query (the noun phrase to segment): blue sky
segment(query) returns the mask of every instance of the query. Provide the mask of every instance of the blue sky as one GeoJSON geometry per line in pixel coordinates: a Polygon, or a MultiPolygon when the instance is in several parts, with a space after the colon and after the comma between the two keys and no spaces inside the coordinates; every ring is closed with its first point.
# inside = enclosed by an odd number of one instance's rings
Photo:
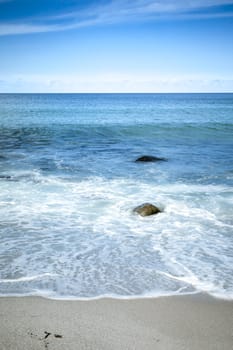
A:
{"type": "Polygon", "coordinates": [[[81,1],[75,0],[0,0],[0,92],[233,92],[233,0],[134,0],[98,0],[81,1]]]}

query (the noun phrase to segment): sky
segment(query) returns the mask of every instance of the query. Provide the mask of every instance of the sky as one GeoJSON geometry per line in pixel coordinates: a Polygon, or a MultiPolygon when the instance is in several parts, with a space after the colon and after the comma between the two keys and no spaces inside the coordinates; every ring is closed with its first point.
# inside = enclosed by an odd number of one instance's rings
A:
{"type": "Polygon", "coordinates": [[[0,92],[159,92],[233,92],[233,0],[81,0],[0,0],[0,92]]]}

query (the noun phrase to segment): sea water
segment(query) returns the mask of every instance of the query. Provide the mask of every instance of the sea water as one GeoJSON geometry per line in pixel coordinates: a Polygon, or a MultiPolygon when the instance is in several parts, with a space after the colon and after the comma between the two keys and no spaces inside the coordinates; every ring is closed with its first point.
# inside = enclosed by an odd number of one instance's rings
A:
{"type": "Polygon", "coordinates": [[[0,295],[41,295],[53,298],[91,298],[107,295],[119,297],[151,296],[203,292],[226,298],[233,298],[233,106],[233,94],[0,94],[0,295]],[[163,213],[148,217],[141,217],[133,212],[134,207],[148,201],[160,207],[163,213]],[[140,163],[135,161],[142,154],[168,158],[166,162],[140,163]]]}

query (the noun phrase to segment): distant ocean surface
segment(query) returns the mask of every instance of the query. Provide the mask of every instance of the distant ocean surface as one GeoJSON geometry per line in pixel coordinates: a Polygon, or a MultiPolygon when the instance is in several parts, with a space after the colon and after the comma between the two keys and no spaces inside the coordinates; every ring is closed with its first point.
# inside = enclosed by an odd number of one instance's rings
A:
{"type": "Polygon", "coordinates": [[[219,297],[233,299],[233,94],[0,94],[0,295],[41,295],[52,298],[89,298],[107,295],[119,297],[152,296],[186,293],[205,292],[219,297]],[[133,207],[149,201],[164,210],[160,214],[143,218],[133,212],[133,207]],[[144,163],[134,162],[141,155],[151,155],[168,158],[168,162],[144,163]]]}

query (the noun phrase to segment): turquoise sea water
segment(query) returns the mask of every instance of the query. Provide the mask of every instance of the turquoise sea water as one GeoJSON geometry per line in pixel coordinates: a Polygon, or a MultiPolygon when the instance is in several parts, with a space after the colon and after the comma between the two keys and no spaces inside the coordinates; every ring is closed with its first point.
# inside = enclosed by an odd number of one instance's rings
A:
{"type": "Polygon", "coordinates": [[[0,94],[0,295],[42,295],[54,298],[86,298],[107,295],[122,297],[186,293],[204,291],[220,297],[233,298],[233,94],[0,94]],[[151,202],[162,208],[164,213],[144,218],[132,213],[134,207],[145,202],[151,202]],[[167,158],[168,162],[152,163],[134,163],[137,157],[148,154],[167,158]]]}

